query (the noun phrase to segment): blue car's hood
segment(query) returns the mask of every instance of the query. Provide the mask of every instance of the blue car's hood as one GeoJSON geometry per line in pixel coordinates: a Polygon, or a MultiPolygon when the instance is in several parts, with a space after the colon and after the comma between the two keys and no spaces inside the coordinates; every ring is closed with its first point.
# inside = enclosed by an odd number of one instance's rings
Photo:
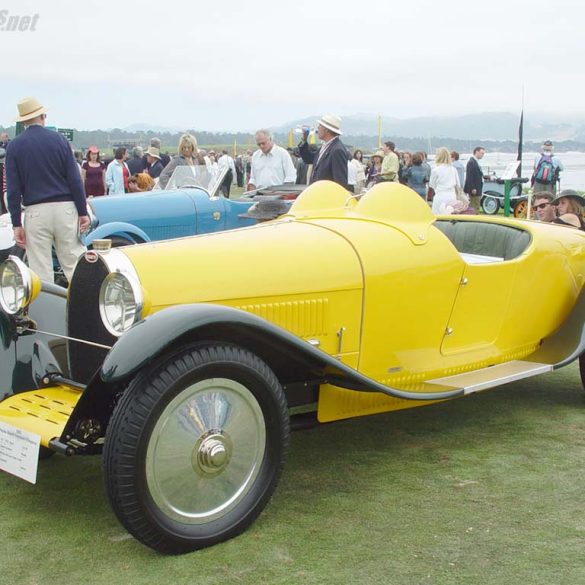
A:
{"type": "MultiPolygon", "coordinates": [[[[191,224],[195,230],[195,221],[196,207],[190,194],[182,190],[174,191],[151,191],[144,193],[98,197],[91,199],[90,204],[99,222],[99,226],[114,222],[123,222],[132,224],[143,229],[163,225],[180,229],[180,226],[186,227],[191,224]]],[[[201,197],[208,197],[204,191],[197,189],[189,189],[201,197]]]]}
{"type": "Polygon", "coordinates": [[[240,217],[251,205],[252,201],[239,202],[219,197],[210,197],[205,190],[197,188],[154,191],[143,193],[100,197],[91,199],[90,204],[97,219],[101,237],[107,237],[125,232],[132,233],[131,227],[125,230],[122,224],[138,228],[140,236],[139,241],[144,240],[144,235],[151,240],[162,240],[243,227],[256,223],[254,219],[240,217]],[[108,233],[108,224],[112,224],[112,233],[108,233]]]}

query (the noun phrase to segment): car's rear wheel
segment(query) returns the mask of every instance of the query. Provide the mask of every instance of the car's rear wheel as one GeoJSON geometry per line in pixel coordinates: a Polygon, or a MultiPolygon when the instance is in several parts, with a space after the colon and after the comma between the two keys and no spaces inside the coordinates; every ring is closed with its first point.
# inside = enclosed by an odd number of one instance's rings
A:
{"type": "Polygon", "coordinates": [[[149,371],[139,374],[131,383],[118,404],[109,425],[104,450],[104,476],[108,495],[116,515],[129,532],[146,545],[163,553],[178,554],[209,546],[239,534],[255,520],[270,499],[281,473],[289,437],[289,422],[286,402],[282,388],[271,369],[254,354],[237,347],[226,345],[210,345],[187,348],[165,359],[149,371]]]}

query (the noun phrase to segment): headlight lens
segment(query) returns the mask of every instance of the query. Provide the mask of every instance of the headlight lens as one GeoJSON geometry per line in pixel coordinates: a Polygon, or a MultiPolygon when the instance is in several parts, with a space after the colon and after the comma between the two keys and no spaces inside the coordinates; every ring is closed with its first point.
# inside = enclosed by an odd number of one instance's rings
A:
{"type": "Polygon", "coordinates": [[[119,336],[129,329],[132,325],[140,319],[143,307],[143,294],[139,283],[134,277],[118,272],[114,272],[107,277],[102,284],[100,292],[100,312],[104,325],[112,335],[119,336]]]}
{"type": "Polygon", "coordinates": [[[0,267],[0,305],[7,314],[15,315],[21,312],[33,300],[34,284],[33,274],[21,260],[14,256],[10,256],[0,267]]]}

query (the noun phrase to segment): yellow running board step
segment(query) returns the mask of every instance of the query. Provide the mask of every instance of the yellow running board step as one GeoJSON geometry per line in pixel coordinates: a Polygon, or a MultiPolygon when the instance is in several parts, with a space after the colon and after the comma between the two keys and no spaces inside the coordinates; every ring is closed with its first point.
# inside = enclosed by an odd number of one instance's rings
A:
{"type": "Polygon", "coordinates": [[[47,447],[51,439],[60,437],[69,418],[83,391],[61,386],[52,386],[13,395],[0,403],[0,420],[17,428],[39,435],[41,439],[41,445],[47,447]]]}

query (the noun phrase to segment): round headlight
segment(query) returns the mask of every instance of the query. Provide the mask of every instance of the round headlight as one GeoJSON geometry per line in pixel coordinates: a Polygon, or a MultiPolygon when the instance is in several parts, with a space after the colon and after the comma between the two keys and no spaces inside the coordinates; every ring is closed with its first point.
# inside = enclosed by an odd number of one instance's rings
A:
{"type": "Polygon", "coordinates": [[[33,277],[31,272],[21,260],[14,256],[10,256],[0,267],[0,305],[7,314],[15,315],[21,312],[31,301],[33,297],[33,277]]]}
{"type": "Polygon", "coordinates": [[[119,336],[129,329],[132,325],[140,319],[143,307],[143,297],[140,285],[134,277],[118,272],[114,272],[107,277],[102,284],[100,291],[99,306],[102,320],[107,330],[114,336],[119,336]]]}

